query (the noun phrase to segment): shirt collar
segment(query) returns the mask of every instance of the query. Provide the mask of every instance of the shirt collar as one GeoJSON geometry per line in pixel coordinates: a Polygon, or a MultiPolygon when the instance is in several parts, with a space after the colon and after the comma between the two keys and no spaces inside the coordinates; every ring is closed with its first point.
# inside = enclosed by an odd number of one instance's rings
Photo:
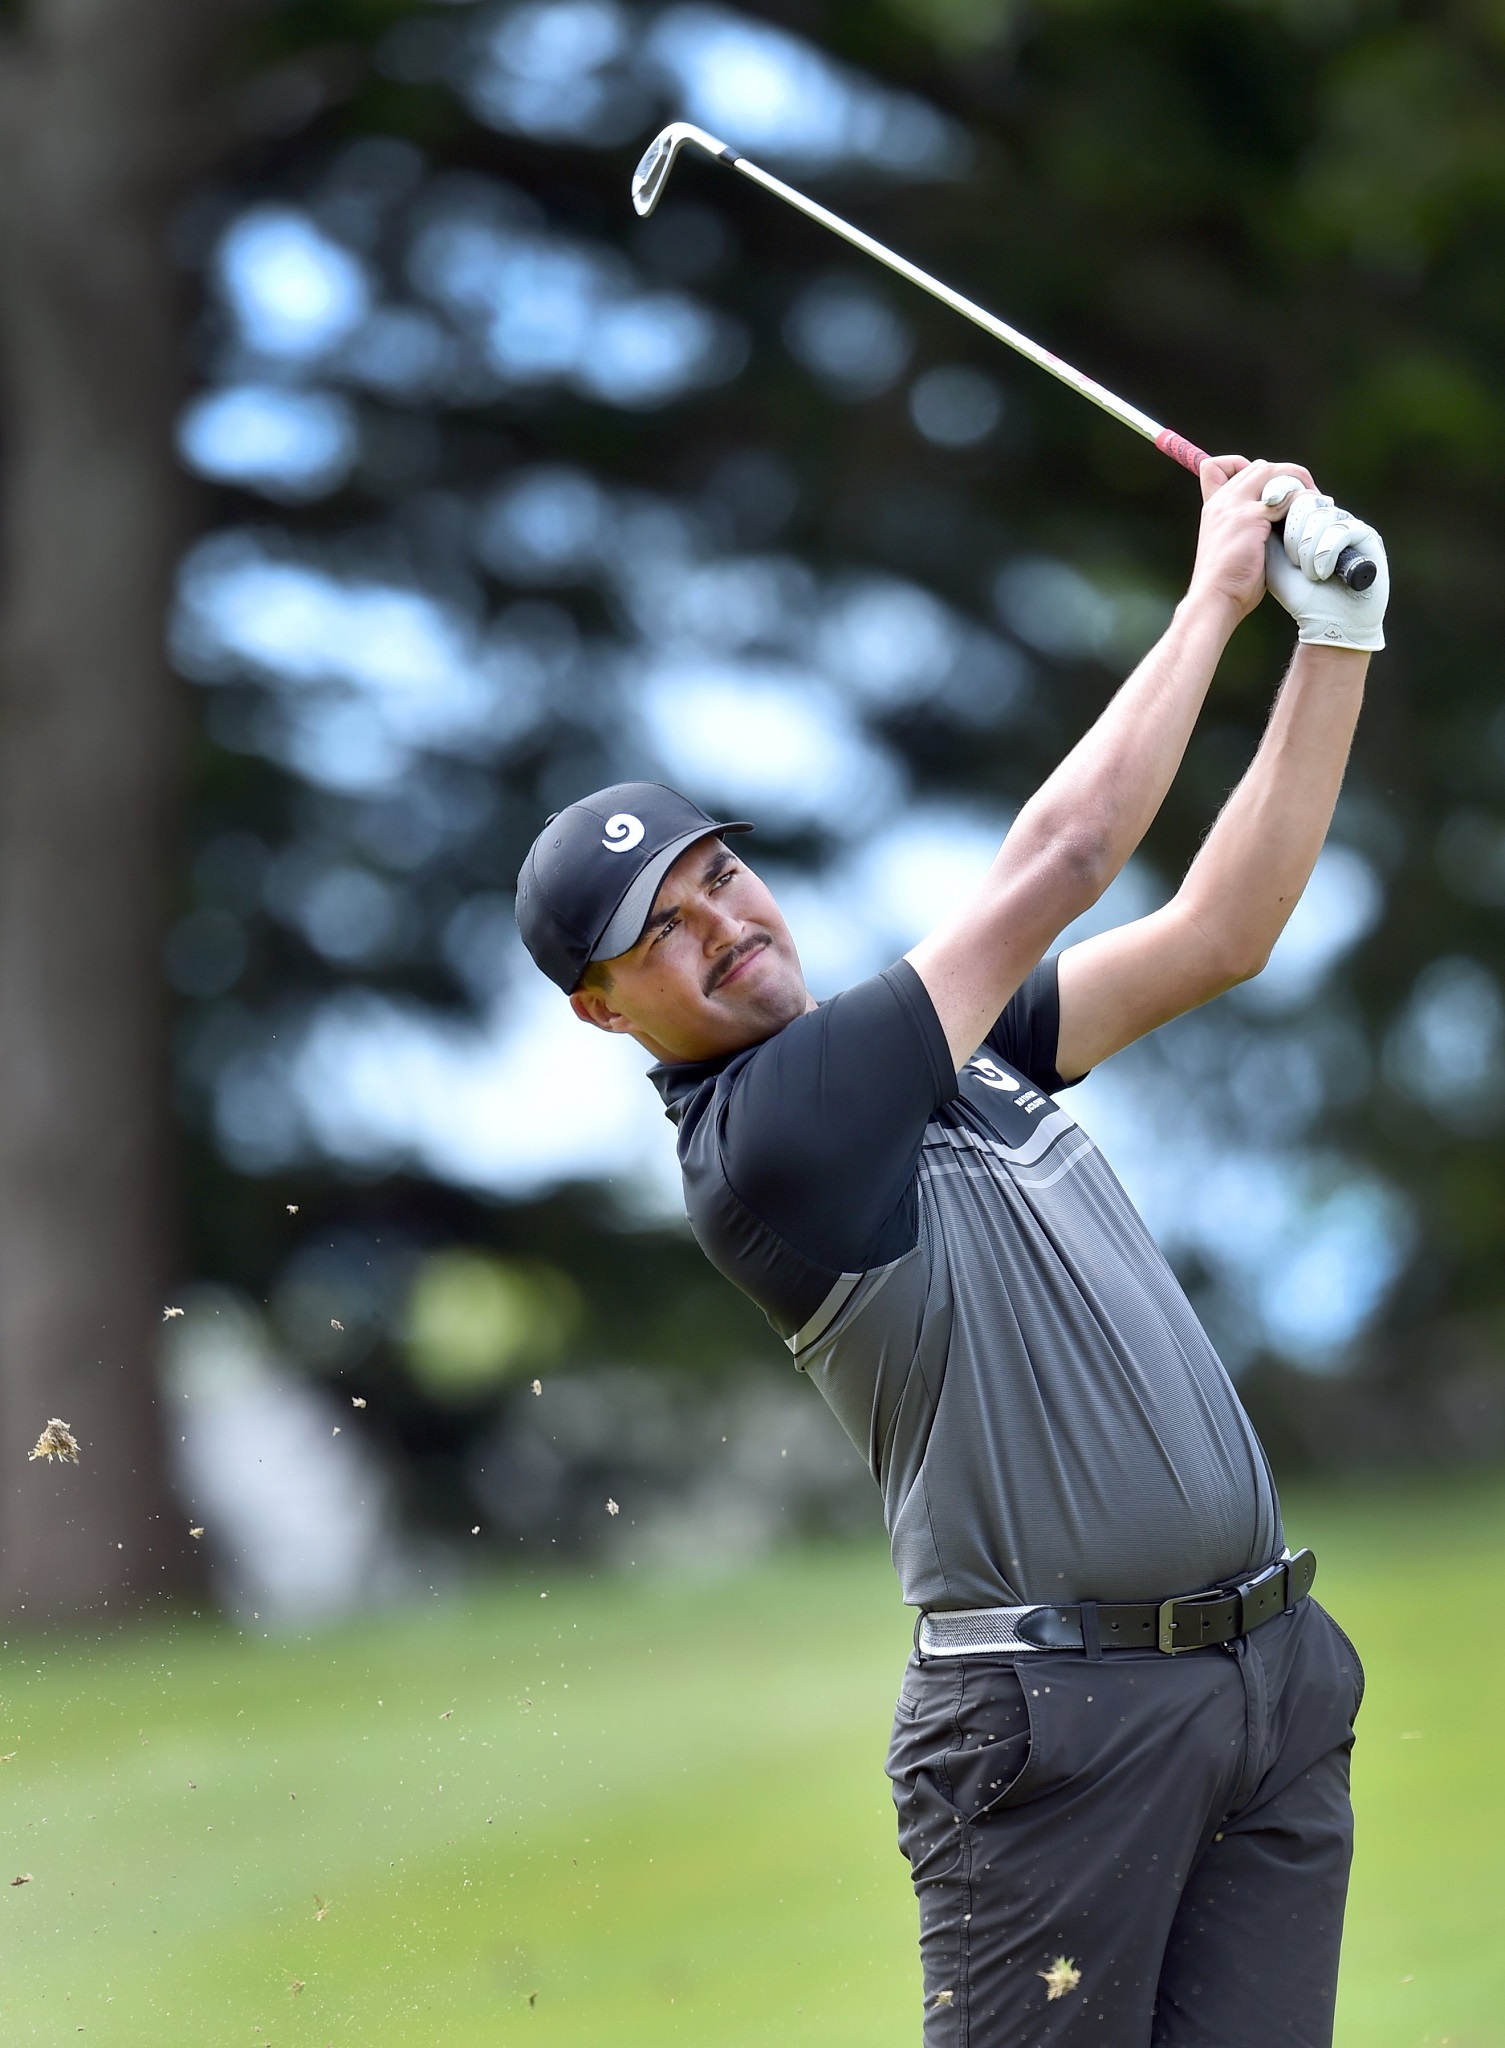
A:
{"type": "Polygon", "coordinates": [[[660,1094],[670,1121],[678,1124],[690,1099],[704,1084],[717,1078],[738,1055],[734,1053],[703,1061],[656,1064],[648,1070],[648,1077],[660,1094]]]}
{"type": "Polygon", "coordinates": [[[657,1063],[648,1070],[648,1077],[664,1100],[667,1117],[678,1126],[691,1099],[703,1085],[716,1079],[734,1063],[745,1059],[770,1040],[764,1039],[738,1051],[703,1061],[675,1063],[657,1063]]]}

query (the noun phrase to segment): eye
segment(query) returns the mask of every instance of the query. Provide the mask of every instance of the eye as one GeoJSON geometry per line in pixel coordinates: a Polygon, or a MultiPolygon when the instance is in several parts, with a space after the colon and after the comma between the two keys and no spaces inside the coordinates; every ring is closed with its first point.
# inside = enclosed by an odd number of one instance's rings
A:
{"type": "Polygon", "coordinates": [[[677,913],[663,922],[655,932],[650,943],[650,950],[657,945],[675,929],[679,921],[677,913]]]}
{"type": "Polygon", "coordinates": [[[719,874],[711,885],[713,890],[720,888],[737,874],[738,869],[734,863],[719,874]]]}

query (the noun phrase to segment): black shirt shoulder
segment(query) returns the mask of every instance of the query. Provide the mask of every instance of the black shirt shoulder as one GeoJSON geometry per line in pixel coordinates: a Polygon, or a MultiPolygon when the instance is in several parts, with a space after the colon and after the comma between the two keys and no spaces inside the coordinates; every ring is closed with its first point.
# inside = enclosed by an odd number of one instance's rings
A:
{"type": "MultiPolygon", "coordinates": [[[[918,1242],[917,1168],[927,1122],[959,1092],[947,1040],[928,993],[913,967],[903,961],[797,1019],[764,1043],[721,1061],[654,1068],[653,1077],[676,1124],[688,1215],[698,1241],[716,1266],[762,1306],[782,1336],[800,1331],[842,1278],[888,1265],[918,1242]]],[[[985,1043],[1011,1066],[1047,1093],[1062,1084],[1054,1066],[1058,1013],[1054,961],[1032,973],[1004,1011],[985,1043]]]]}
{"type": "Polygon", "coordinates": [[[722,1062],[654,1069],[653,1076],[679,1129],[679,1152],[691,1227],[713,1263],[760,1304],[785,1337],[801,1328],[841,1277],[888,1263],[914,1247],[919,1229],[915,1175],[926,1123],[936,1108],[956,1094],[956,1079],[943,1031],[923,984],[909,963],[902,962],[804,1015],[761,1044],[722,1062]]]}

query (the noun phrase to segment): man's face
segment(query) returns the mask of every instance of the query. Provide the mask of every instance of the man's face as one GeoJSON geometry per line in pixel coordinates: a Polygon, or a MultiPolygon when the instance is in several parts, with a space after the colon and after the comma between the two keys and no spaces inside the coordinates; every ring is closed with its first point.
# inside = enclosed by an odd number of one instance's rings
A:
{"type": "Polygon", "coordinates": [[[583,987],[570,997],[576,1015],[604,1030],[631,1036],[661,1060],[679,1062],[723,1056],[763,1041],[812,1006],[792,938],[768,888],[717,838],[699,840],[680,856],[661,883],[645,932],[634,949],[605,964],[605,984],[583,987]]]}

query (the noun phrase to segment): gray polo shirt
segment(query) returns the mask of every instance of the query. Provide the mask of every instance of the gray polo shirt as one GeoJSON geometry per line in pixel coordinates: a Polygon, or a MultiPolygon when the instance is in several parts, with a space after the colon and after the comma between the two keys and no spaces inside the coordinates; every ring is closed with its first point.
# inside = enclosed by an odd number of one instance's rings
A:
{"type": "Polygon", "coordinates": [[[1264,1566],[1283,1546],[1278,1504],[1265,1456],[1227,1375],[1172,1271],[1093,1141],[1054,1100],[1059,1013],[1054,962],[1033,973],[958,1077],[928,992],[907,962],[850,989],[757,1046],[722,1060],[652,1070],[677,1132],[689,1220],[711,1262],[762,1307],[864,1455],[882,1491],[893,1555],[908,1605],[944,1609],[1032,1602],[1157,1599],[1205,1588],[1264,1566]]]}

